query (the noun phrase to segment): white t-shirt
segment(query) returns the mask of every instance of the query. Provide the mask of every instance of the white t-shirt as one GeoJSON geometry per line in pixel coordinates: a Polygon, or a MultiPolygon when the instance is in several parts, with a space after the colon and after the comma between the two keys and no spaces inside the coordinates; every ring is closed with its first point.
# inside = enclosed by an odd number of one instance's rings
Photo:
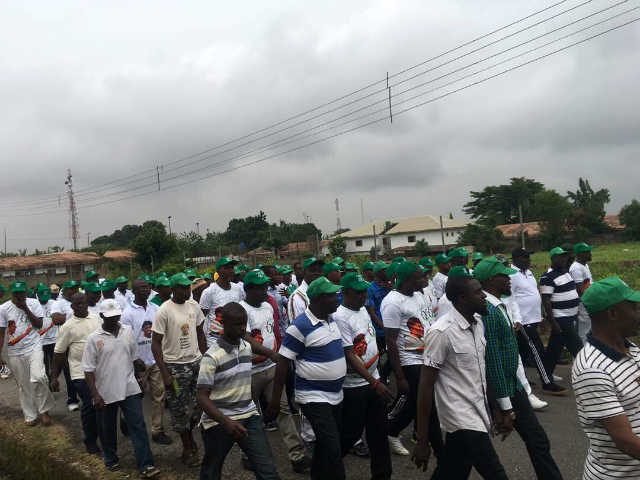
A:
{"type": "Polygon", "coordinates": [[[68,351],[67,357],[69,366],[70,374],[72,380],[84,380],[84,371],[82,367],[82,358],[83,352],[88,336],[102,326],[102,319],[93,314],[89,313],[86,318],[80,318],[73,316],[60,326],[56,343],[54,350],[55,353],[64,353],[68,351]]]}
{"type": "Polygon", "coordinates": [[[523,271],[512,265],[518,272],[510,276],[512,297],[519,307],[521,317],[523,325],[529,325],[538,323],[542,321],[541,297],[534,274],[529,270],[523,271]]]}
{"type": "MultiPolygon", "coordinates": [[[[363,307],[357,311],[352,310],[341,304],[332,317],[340,329],[343,348],[352,347],[370,373],[375,379],[379,379],[377,367],[379,358],[379,354],[376,341],[376,333],[367,310],[363,307]]],[[[344,381],[343,388],[353,388],[368,385],[368,382],[359,374],[354,370],[349,367],[344,381]]]]}
{"type": "MultiPolygon", "coordinates": [[[[213,335],[221,335],[223,331],[223,327],[221,323],[221,310],[227,303],[234,302],[241,302],[244,298],[244,292],[239,284],[231,283],[228,290],[223,289],[215,282],[214,282],[202,292],[200,303],[201,308],[208,311],[204,328],[206,336],[213,335]]],[[[207,338],[207,344],[211,341],[207,338]]]]}
{"type": "MultiPolygon", "coordinates": [[[[255,339],[265,347],[277,352],[276,338],[274,332],[274,326],[273,309],[269,303],[264,302],[257,308],[252,306],[245,301],[241,301],[240,303],[246,311],[248,318],[246,331],[255,339]]],[[[258,373],[276,365],[268,358],[253,354],[252,359],[252,373],[258,373]]]]}
{"type": "Polygon", "coordinates": [[[177,304],[171,299],[162,304],[156,313],[152,328],[153,332],[163,335],[162,344],[163,359],[165,363],[173,363],[182,364],[191,363],[200,359],[202,355],[199,349],[196,327],[204,323],[204,316],[196,301],[188,300],[182,304],[177,304]]]}
{"type": "Polygon", "coordinates": [[[416,292],[411,296],[404,295],[396,290],[392,290],[383,300],[381,304],[381,311],[384,328],[400,329],[397,343],[400,361],[403,366],[421,364],[424,351],[424,343],[426,332],[431,324],[435,322],[435,316],[431,306],[427,304],[425,297],[422,293],[416,292]]]}
{"type": "Polygon", "coordinates": [[[306,293],[309,285],[303,280],[296,290],[292,293],[288,300],[287,313],[290,324],[299,316],[305,312],[310,302],[306,293]]]}
{"type": "Polygon", "coordinates": [[[452,304],[445,293],[438,301],[438,305],[436,310],[437,314],[437,319],[441,318],[446,314],[450,312],[453,308],[452,304]]]}
{"type": "Polygon", "coordinates": [[[121,317],[121,323],[131,327],[137,346],[137,358],[143,361],[147,367],[156,364],[151,349],[151,340],[152,335],[151,327],[157,311],[159,307],[152,303],[147,303],[146,309],[133,302],[130,306],[125,309],[121,317]]]}
{"type": "Polygon", "coordinates": [[[569,271],[577,287],[584,284],[585,281],[587,281],[585,288],[589,286],[593,282],[593,278],[588,264],[583,265],[575,260],[570,267],[569,271]]]}
{"type": "Polygon", "coordinates": [[[435,295],[438,299],[442,297],[445,293],[445,289],[448,278],[448,276],[438,271],[433,277],[431,282],[433,286],[433,290],[435,295]]]}
{"type": "MultiPolygon", "coordinates": [[[[5,334],[7,338],[7,356],[19,356],[29,354],[36,348],[41,348],[41,340],[37,329],[31,324],[25,312],[17,307],[11,300],[0,305],[0,327],[6,327],[5,334]]],[[[26,304],[30,311],[37,317],[43,318],[44,313],[38,300],[30,298],[26,298],[26,304]]]]}
{"type": "Polygon", "coordinates": [[[121,310],[123,310],[132,304],[134,299],[134,295],[131,291],[127,289],[124,294],[120,292],[117,288],[114,293],[114,297],[120,306],[121,310]]]}
{"type": "Polygon", "coordinates": [[[39,332],[41,339],[42,345],[46,345],[55,344],[57,336],[59,327],[52,322],[51,313],[52,308],[56,302],[50,298],[44,305],[40,303],[40,305],[43,311],[43,325],[39,332]]]}
{"type": "Polygon", "coordinates": [[[68,321],[73,315],[73,311],[71,307],[71,302],[60,295],[57,300],[55,300],[52,306],[51,311],[51,315],[58,313],[64,314],[68,321]]]}

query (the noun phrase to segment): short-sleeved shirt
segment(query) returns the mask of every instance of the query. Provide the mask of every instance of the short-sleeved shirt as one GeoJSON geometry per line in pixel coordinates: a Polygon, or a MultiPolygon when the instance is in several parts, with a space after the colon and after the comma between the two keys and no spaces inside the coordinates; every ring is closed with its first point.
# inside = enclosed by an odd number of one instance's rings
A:
{"type": "Polygon", "coordinates": [[[572,317],[577,315],[580,302],[575,283],[570,273],[559,270],[551,269],[540,278],[540,292],[544,295],[551,295],[551,302],[554,318],[572,317]]]}
{"type": "MultiPolygon", "coordinates": [[[[340,330],[343,348],[351,347],[364,366],[375,379],[379,379],[379,374],[377,368],[379,357],[376,339],[376,333],[368,312],[364,307],[356,311],[340,305],[337,310],[333,315],[333,318],[340,330]]],[[[368,385],[368,382],[359,374],[348,366],[347,374],[344,381],[343,388],[353,388],[368,385]]]]}
{"type": "MultiPolygon", "coordinates": [[[[265,347],[271,350],[277,351],[276,340],[274,330],[274,324],[273,309],[269,303],[264,302],[257,308],[252,306],[245,301],[241,301],[240,303],[247,313],[248,320],[246,330],[248,334],[265,347]]],[[[253,355],[252,362],[252,369],[255,374],[275,366],[271,359],[260,355],[253,355]]]]}
{"type": "Polygon", "coordinates": [[[133,362],[137,357],[137,348],[133,333],[129,325],[121,325],[116,336],[106,331],[101,327],[89,335],[87,339],[82,359],[82,368],[84,372],[92,372],[95,376],[96,388],[106,404],[114,403],[141,392],[140,388],[135,378],[133,362]]]}
{"type": "Polygon", "coordinates": [[[486,342],[484,336],[484,327],[482,321],[471,323],[460,314],[456,309],[452,308],[449,312],[434,323],[426,334],[426,345],[423,360],[425,366],[437,369],[439,373],[435,387],[435,397],[439,420],[445,432],[452,433],[459,430],[470,430],[488,432],[491,426],[488,406],[485,363],[486,342]]]}
{"type": "MultiPolygon", "coordinates": [[[[251,389],[251,360],[252,356],[251,347],[249,343],[241,339],[238,345],[230,344],[224,337],[220,336],[213,339],[211,346],[204,355],[200,364],[197,386],[210,389],[209,397],[220,411],[226,416],[234,420],[244,419],[258,414],[256,406],[252,400],[251,389]]],[[[201,419],[201,425],[206,429],[216,425],[216,421],[203,412],[201,419]]]]}
{"type": "Polygon", "coordinates": [[[71,307],[71,302],[65,298],[61,294],[51,307],[51,314],[61,314],[65,315],[65,319],[68,320],[73,316],[73,311],[71,307]]]}
{"type": "Polygon", "coordinates": [[[151,328],[157,311],[159,307],[152,303],[148,302],[146,308],[136,304],[134,300],[123,312],[120,320],[123,325],[127,325],[131,327],[137,346],[137,358],[143,361],[146,366],[155,365],[155,360],[151,350],[152,332],[151,328]],[[145,325],[145,321],[150,323],[145,325]]]}
{"type": "Polygon", "coordinates": [[[68,351],[67,357],[72,380],[84,380],[84,371],[82,365],[82,360],[83,352],[88,336],[99,328],[103,321],[96,315],[89,313],[86,318],[81,318],[73,316],[60,326],[54,352],[63,354],[68,351]]]}
{"type": "Polygon", "coordinates": [[[621,451],[616,445],[604,426],[603,420],[614,416],[625,415],[630,423],[633,434],[640,437],[640,350],[635,344],[627,343],[628,353],[624,355],[595,339],[589,333],[585,344],[576,357],[572,370],[572,384],[575,395],[578,419],[589,441],[589,447],[585,463],[583,476],[583,480],[632,479],[640,478],[640,461],[621,451]]]}
{"type": "Polygon", "coordinates": [[[308,307],[310,302],[308,297],[306,293],[308,288],[308,284],[303,280],[296,290],[290,295],[288,302],[288,306],[287,308],[289,321],[291,322],[304,313],[308,307]]]}
{"type": "Polygon", "coordinates": [[[448,276],[438,271],[434,276],[432,280],[433,289],[434,293],[438,299],[442,297],[445,293],[445,289],[448,278],[448,276]]]}
{"type": "Polygon", "coordinates": [[[424,350],[424,340],[426,332],[435,319],[434,312],[422,293],[416,292],[411,296],[405,295],[393,289],[385,298],[381,305],[382,320],[385,328],[400,329],[397,343],[400,361],[403,366],[422,364],[422,357],[424,350]]]}
{"type": "Polygon", "coordinates": [[[518,271],[510,276],[512,297],[518,305],[523,325],[529,325],[538,323],[542,321],[541,298],[536,279],[533,273],[528,269],[524,271],[513,265],[511,267],[518,271]]]}
{"type": "Polygon", "coordinates": [[[42,327],[39,331],[41,339],[42,345],[46,345],[55,344],[59,327],[53,323],[51,313],[52,308],[56,301],[50,299],[44,304],[40,303],[41,307],[43,311],[43,323],[42,327]]]}
{"type": "MultiPolygon", "coordinates": [[[[7,338],[7,356],[19,356],[29,354],[36,348],[41,348],[41,339],[37,329],[31,324],[26,313],[10,300],[0,306],[0,327],[6,327],[5,334],[7,338]]],[[[42,318],[44,313],[38,300],[27,298],[26,303],[31,313],[38,317],[42,318]]]]}
{"type": "Polygon", "coordinates": [[[302,404],[311,403],[328,403],[334,405],[341,403],[343,399],[342,387],[346,373],[346,364],[340,331],[335,321],[318,319],[308,308],[304,314],[297,317],[288,328],[279,351],[282,356],[294,361],[295,367],[295,401],[302,404]]]}
{"type": "Polygon", "coordinates": [[[162,344],[163,359],[165,363],[175,363],[180,364],[191,363],[200,359],[202,355],[199,349],[196,328],[204,323],[204,316],[197,302],[189,299],[182,304],[176,303],[172,300],[168,300],[161,305],[156,313],[152,328],[153,332],[163,335],[162,344]]]}
{"type": "Polygon", "coordinates": [[[576,286],[580,285],[584,285],[585,289],[589,287],[593,280],[593,278],[588,264],[581,264],[580,262],[574,261],[570,267],[569,272],[575,282],[576,286]]]}
{"type": "Polygon", "coordinates": [[[211,335],[217,336],[222,334],[223,328],[221,321],[221,310],[227,303],[234,302],[240,302],[244,297],[244,292],[238,284],[234,283],[230,283],[230,287],[227,291],[221,287],[215,282],[214,282],[203,291],[200,300],[200,307],[205,310],[208,310],[205,326],[205,333],[207,336],[207,341],[209,344],[211,335]]]}
{"type": "Polygon", "coordinates": [[[120,306],[121,310],[125,309],[133,303],[134,299],[134,295],[131,291],[127,289],[124,294],[120,290],[116,289],[114,293],[114,297],[120,306]]]}

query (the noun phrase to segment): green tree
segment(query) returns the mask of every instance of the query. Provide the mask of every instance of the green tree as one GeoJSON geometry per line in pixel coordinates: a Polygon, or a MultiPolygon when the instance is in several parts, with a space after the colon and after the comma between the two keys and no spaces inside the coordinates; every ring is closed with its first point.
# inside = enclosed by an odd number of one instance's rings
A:
{"type": "Polygon", "coordinates": [[[604,221],[605,213],[605,206],[610,200],[610,193],[608,189],[602,189],[594,191],[587,179],[579,178],[578,188],[575,192],[567,191],[567,197],[573,207],[573,212],[569,219],[569,224],[579,237],[589,234],[601,233],[610,230],[604,221]]]}
{"type": "Polygon", "coordinates": [[[572,207],[567,199],[554,190],[545,190],[536,194],[534,198],[535,208],[532,214],[540,221],[541,227],[541,238],[545,247],[551,247],[562,242],[567,233],[567,223],[572,211],[572,207]]]}
{"type": "Polygon", "coordinates": [[[458,242],[459,244],[466,245],[473,245],[478,250],[489,253],[500,252],[506,244],[504,236],[501,231],[492,226],[474,223],[470,223],[465,229],[458,242]]]}
{"type": "Polygon", "coordinates": [[[176,239],[174,237],[167,234],[164,224],[155,220],[151,220],[143,223],[138,234],[131,243],[131,248],[137,253],[137,261],[141,266],[146,267],[157,266],[161,264],[172,255],[176,254],[178,250],[176,239]]]}
{"type": "Polygon", "coordinates": [[[335,236],[330,242],[328,247],[332,257],[340,256],[344,256],[346,253],[346,240],[340,236],[335,236]]]}
{"type": "Polygon", "coordinates": [[[416,256],[421,257],[428,255],[429,251],[429,245],[427,241],[423,239],[420,239],[415,242],[414,248],[414,252],[416,256]]]}
{"type": "Polygon", "coordinates": [[[625,234],[631,239],[636,240],[640,240],[640,202],[634,198],[630,203],[622,207],[619,216],[621,224],[625,225],[625,234]]]}
{"type": "Polygon", "coordinates": [[[521,177],[510,178],[510,183],[506,185],[488,186],[481,191],[470,191],[471,200],[462,207],[464,212],[479,223],[490,226],[515,223],[519,223],[519,207],[522,206],[523,220],[528,221],[533,220],[532,213],[535,195],[544,190],[544,185],[534,180],[521,177]]]}

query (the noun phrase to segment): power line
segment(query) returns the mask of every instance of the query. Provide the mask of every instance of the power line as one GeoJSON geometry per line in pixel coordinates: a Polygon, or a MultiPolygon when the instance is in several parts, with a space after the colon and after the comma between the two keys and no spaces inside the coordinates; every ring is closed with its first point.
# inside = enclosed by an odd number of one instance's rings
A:
{"type": "MultiPolygon", "coordinates": [[[[518,19],[506,25],[500,27],[423,61],[404,69],[381,80],[375,81],[342,96],[277,122],[244,135],[198,152],[172,161],[171,164],[175,164],[190,160],[212,151],[229,145],[236,142],[264,132],[334,104],[368,89],[426,64],[491,36],[567,2],[569,0],[561,0],[518,19]]],[[[112,188],[123,181],[132,178],[138,179],[142,175],[156,171],[156,166],[127,176],[104,183],[99,186],[80,189],[76,192],[76,197],[80,198],[85,195],[112,188]]],[[[33,206],[56,201],[57,197],[52,199],[34,200],[19,204],[22,206],[33,205],[33,206]]],[[[590,2],[590,0],[568,10],[572,10],[590,2]]],[[[17,204],[10,202],[5,202],[6,206],[13,206],[17,204]]],[[[386,87],[380,91],[387,91],[386,87]]],[[[127,182],[127,184],[136,182],[127,182]]]]}

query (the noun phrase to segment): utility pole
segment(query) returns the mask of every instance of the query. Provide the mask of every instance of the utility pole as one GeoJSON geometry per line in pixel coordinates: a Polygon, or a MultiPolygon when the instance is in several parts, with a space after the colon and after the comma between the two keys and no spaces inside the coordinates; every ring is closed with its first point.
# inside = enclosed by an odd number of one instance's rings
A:
{"type": "Polygon", "coordinates": [[[365,222],[364,217],[364,205],[362,197],[360,200],[360,205],[361,221],[361,225],[364,225],[365,222]]]}
{"type": "Polygon", "coordinates": [[[91,245],[90,238],[91,232],[88,232],[87,235],[87,246],[89,247],[91,245]]]}
{"type": "Polygon", "coordinates": [[[196,222],[196,232],[198,236],[200,235],[200,231],[199,227],[200,223],[198,222],[196,222]]]}
{"type": "Polygon", "coordinates": [[[523,218],[522,205],[520,202],[518,206],[519,211],[520,229],[521,240],[521,244],[523,251],[525,248],[525,238],[524,231],[523,218]]]}
{"type": "Polygon", "coordinates": [[[443,251],[443,254],[446,249],[445,246],[444,230],[443,225],[443,220],[442,215],[439,216],[440,226],[441,239],[443,251]]]}
{"type": "Polygon", "coordinates": [[[342,230],[340,217],[339,200],[337,197],[335,200],[336,213],[337,225],[336,224],[337,228],[336,231],[339,232],[342,230]]]}
{"type": "Polygon", "coordinates": [[[373,227],[373,237],[374,255],[374,259],[376,262],[378,258],[377,255],[377,244],[376,227],[374,222],[373,227]]]}
{"type": "Polygon", "coordinates": [[[171,228],[171,221],[172,217],[170,214],[168,217],[168,227],[169,235],[170,237],[172,233],[171,228]]]}
{"type": "Polygon", "coordinates": [[[67,177],[65,183],[67,187],[67,194],[69,202],[69,209],[70,223],[71,237],[73,241],[73,246],[74,250],[77,250],[77,246],[79,230],[77,207],[75,201],[73,190],[71,170],[69,168],[67,171],[67,177]]]}
{"type": "Polygon", "coordinates": [[[4,229],[4,254],[6,257],[7,253],[7,237],[6,226],[4,229]]]}

